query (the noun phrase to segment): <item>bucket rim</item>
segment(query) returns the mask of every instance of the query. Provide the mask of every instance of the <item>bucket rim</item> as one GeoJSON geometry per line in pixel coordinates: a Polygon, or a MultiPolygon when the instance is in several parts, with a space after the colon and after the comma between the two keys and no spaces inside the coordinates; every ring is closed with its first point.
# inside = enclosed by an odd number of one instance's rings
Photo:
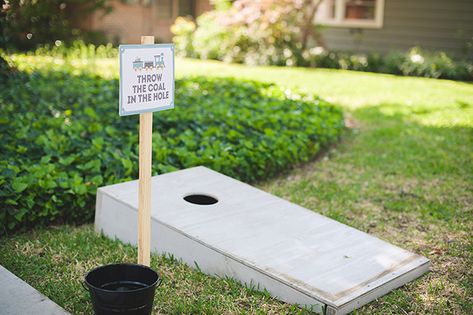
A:
{"type": "Polygon", "coordinates": [[[116,294],[132,292],[138,292],[140,291],[149,289],[150,287],[157,286],[162,280],[162,279],[159,273],[154,270],[150,267],[145,265],[134,263],[112,263],[114,264],[109,264],[98,266],[94,268],[88,272],[86,274],[84,277],[84,281],[87,286],[94,289],[95,290],[99,290],[105,292],[116,293],[116,294]],[[119,292],[112,290],[103,289],[93,285],[89,282],[88,283],[87,278],[91,273],[103,268],[107,267],[111,267],[112,266],[126,266],[141,267],[141,268],[150,270],[156,274],[157,276],[157,280],[151,284],[145,287],[127,291],[125,292],[119,292]]]}

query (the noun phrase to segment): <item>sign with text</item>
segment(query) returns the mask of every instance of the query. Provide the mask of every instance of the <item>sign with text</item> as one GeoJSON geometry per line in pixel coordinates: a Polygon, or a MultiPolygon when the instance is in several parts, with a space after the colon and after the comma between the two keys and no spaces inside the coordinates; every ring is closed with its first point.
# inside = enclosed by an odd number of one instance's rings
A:
{"type": "Polygon", "coordinates": [[[122,116],[157,111],[174,108],[174,44],[152,44],[150,45],[119,45],[120,61],[120,81],[119,114],[122,116]]]}

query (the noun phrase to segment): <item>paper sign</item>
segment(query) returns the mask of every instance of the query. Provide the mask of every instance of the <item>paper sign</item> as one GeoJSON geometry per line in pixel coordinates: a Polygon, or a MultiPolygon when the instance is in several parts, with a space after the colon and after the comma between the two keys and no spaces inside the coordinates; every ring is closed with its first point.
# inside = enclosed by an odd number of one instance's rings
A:
{"type": "Polygon", "coordinates": [[[120,61],[120,80],[119,113],[122,116],[157,111],[174,108],[174,44],[152,44],[150,45],[119,45],[120,61]]]}

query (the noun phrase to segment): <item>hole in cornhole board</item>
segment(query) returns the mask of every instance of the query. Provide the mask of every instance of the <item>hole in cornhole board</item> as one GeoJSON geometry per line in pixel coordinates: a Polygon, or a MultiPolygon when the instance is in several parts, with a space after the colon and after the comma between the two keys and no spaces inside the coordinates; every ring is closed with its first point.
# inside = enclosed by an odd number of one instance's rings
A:
{"type": "Polygon", "coordinates": [[[203,194],[190,194],[192,195],[188,195],[183,198],[186,201],[193,204],[202,205],[211,205],[217,203],[218,201],[217,199],[211,196],[203,194]]]}

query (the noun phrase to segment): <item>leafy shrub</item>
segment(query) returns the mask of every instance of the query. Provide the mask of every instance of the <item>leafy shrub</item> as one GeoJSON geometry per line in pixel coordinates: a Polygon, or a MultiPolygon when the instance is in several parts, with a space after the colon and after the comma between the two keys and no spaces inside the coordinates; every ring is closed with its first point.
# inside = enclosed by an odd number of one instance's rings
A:
{"type": "Polygon", "coordinates": [[[194,49],[192,43],[192,36],[195,30],[196,26],[192,19],[183,17],[178,17],[175,21],[171,28],[172,33],[176,35],[173,39],[175,44],[175,48],[177,52],[177,55],[183,57],[187,56],[191,57],[195,57],[194,49]]]}
{"type": "MultiPolygon", "coordinates": [[[[465,60],[455,60],[443,52],[433,53],[425,53],[417,47],[410,49],[407,53],[393,52],[383,56],[376,53],[356,53],[331,51],[318,46],[310,48],[301,36],[307,28],[307,18],[304,14],[305,10],[300,10],[299,5],[303,5],[303,1],[281,0],[274,2],[262,2],[247,0],[239,0],[232,3],[231,9],[210,11],[198,17],[197,21],[178,19],[172,28],[176,50],[180,56],[194,57],[204,59],[210,59],[254,65],[303,66],[387,73],[410,76],[418,76],[459,80],[473,80],[473,62],[465,60]]],[[[314,41],[320,37],[313,26],[311,28],[314,41]]]]}
{"type": "Polygon", "coordinates": [[[200,27],[194,32],[192,40],[194,49],[202,59],[213,59],[222,60],[224,55],[225,54],[230,53],[232,45],[236,45],[233,34],[231,34],[220,24],[216,21],[215,12],[208,12],[198,17],[200,27]]]}
{"type": "Polygon", "coordinates": [[[90,14],[97,10],[101,10],[105,13],[110,12],[111,9],[106,0],[10,0],[4,2],[0,8],[0,47],[24,50],[33,49],[39,45],[48,43],[52,44],[57,41],[66,42],[81,38],[87,41],[102,42],[106,39],[102,34],[95,32],[88,32],[75,27],[90,14]]]}
{"type": "Polygon", "coordinates": [[[90,43],[86,43],[81,40],[76,40],[72,42],[59,45],[52,45],[48,44],[42,45],[36,48],[34,52],[29,54],[36,56],[46,56],[57,57],[65,59],[83,59],[106,58],[116,58],[118,55],[118,49],[110,43],[97,45],[90,43]]]}
{"type": "MultiPolygon", "coordinates": [[[[117,112],[118,80],[107,80],[89,73],[72,74],[74,68],[66,66],[56,66],[55,71],[21,72],[3,83],[0,95],[2,147],[0,163],[0,233],[19,228],[59,221],[80,222],[92,219],[96,187],[137,178],[138,170],[138,116],[119,117],[117,112]]],[[[251,181],[273,175],[295,163],[306,161],[319,152],[320,148],[336,140],[343,127],[342,113],[335,107],[317,98],[296,94],[273,85],[227,78],[210,79],[196,77],[176,80],[176,109],[157,113],[154,120],[153,174],[199,165],[204,165],[239,179],[251,181]]]]}
{"type": "Polygon", "coordinates": [[[12,64],[8,59],[7,57],[3,55],[2,51],[0,51],[0,83],[4,80],[16,73],[16,70],[12,64]]]}
{"type": "Polygon", "coordinates": [[[205,13],[198,17],[195,23],[190,20],[177,20],[172,29],[178,53],[182,55],[198,57],[204,59],[215,59],[230,62],[243,62],[250,64],[294,65],[303,61],[300,54],[305,48],[310,39],[316,41],[317,30],[312,23],[316,10],[310,9],[321,4],[310,0],[286,0],[264,1],[238,0],[231,3],[229,2],[221,6],[226,9],[219,9],[205,13]],[[183,42],[188,43],[181,47],[183,42]],[[195,29],[192,34],[191,29],[195,29]]]}
{"type": "Polygon", "coordinates": [[[414,47],[405,54],[394,52],[387,55],[383,66],[381,66],[380,72],[406,75],[407,76],[420,76],[434,78],[441,78],[457,80],[473,80],[473,64],[467,61],[455,61],[444,52],[434,53],[428,53],[424,52],[418,47],[414,47]]]}

